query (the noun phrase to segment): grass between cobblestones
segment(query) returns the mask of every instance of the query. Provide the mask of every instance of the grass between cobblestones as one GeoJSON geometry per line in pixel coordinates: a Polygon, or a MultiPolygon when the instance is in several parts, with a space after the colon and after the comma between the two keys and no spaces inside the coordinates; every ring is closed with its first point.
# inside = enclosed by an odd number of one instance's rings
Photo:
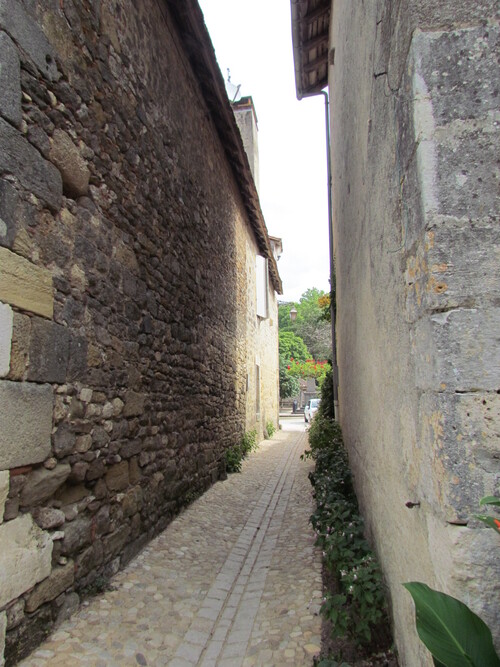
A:
{"type": "Polygon", "coordinates": [[[308,475],[314,489],[316,509],[310,520],[316,533],[316,545],[322,549],[323,559],[324,596],[321,610],[324,621],[322,656],[316,661],[317,667],[360,666],[396,667],[398,663],[391,649],[392,643],[382,576],[378,563],[364,535],[364,522],[360,514],[340,428],[328,413],[328,396],[325,396],[308,432],[310,448],[303,456],[313,458],[316,464],[315,470],[308,475]]]}

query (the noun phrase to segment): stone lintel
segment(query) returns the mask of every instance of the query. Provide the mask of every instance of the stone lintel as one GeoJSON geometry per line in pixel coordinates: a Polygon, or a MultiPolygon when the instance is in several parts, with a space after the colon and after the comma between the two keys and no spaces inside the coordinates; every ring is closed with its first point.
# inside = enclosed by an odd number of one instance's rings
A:
{"type": "Polygon", "coordinates": [[[52,275],[48,270],[35,265],[6,248],[0,247],[0,300],[24,310],[38,314],[46,318],[51,319],[53,315],[53,298],[52,275]]]}

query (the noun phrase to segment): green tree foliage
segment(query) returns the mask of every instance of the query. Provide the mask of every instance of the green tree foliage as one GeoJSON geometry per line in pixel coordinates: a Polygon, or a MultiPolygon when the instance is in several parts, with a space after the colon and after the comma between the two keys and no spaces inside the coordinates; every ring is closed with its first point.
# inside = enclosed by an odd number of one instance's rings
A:
{"type": "Polygon", "coordinates": [[[279,331],[279,354],[287,360],[293,359],[298,361],[305,362],[310,356],[309,352],[302,338],[290,331],[279,331]]]}
{"type": "Polygon", "coordinates": [[[283,355],[280,355],[279,372],[279,376],[280,398],[282,399],[296,397],[299,393],[299,379],[288,372],[287,366],[291,366],[289,362],[283,355]]]}
{"type": "Polygon", "coordinates": [[[331,357],[331,326],[324,318],[324,296],[328,297],[325,292],[316,288],[310,288],[303,293],[298,303],[279,304],[279,331],[290,331],[302,338],[310,352],[310,356],[321,361],[331,357]],[[297,316],[294,322],[290,318],[290,311],[293,306],[297,309],[297,316]]]}

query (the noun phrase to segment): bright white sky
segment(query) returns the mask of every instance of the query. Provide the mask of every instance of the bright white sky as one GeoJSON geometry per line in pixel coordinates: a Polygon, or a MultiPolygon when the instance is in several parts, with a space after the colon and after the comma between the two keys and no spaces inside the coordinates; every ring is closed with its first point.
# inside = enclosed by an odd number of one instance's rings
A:
{"type": "Polygon", "coordinates": [[[329,260],[325,125],[323,96],[308,98],[299,102],[296,97],[291,33],[290,0],[199,0],[224,79],[230,67],[232,84],[241,85],[242,96],[251,95],[255,104],[259,126],[260,200],[269,233],[283,239],[283,254],[278,264],[285,294],[279,299],[297,301],[305,289],[314,287],[329,292],[329,260]]]}

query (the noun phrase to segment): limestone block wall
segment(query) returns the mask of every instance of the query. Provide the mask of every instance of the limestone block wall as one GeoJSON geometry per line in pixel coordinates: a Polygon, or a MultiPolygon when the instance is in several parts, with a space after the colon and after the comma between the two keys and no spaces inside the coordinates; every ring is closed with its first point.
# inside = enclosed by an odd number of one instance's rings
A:
{"type": "Polygon", "coordinates": [[[243,205],[219,138],[164,1],[115,0],[104,3],[0,0],[0,461],[0,652],[11,665],[40,641],[55,623],[68,616],[97,577],[111,575],[125,563],[191,499],[224,474],[223,451],[239,439],[246,426],[246,385],[247,333],[239,335],[247,304],[238,300],[238,236],[249,235],[243,205]]]}
{"type": "Polygon", "coordinates": [[[278,321],[278,304],[276,292],[270,287],[268,293],[268,299],[269,315],[267,319],[258,319],[258,329],[256,338],[261,370],[260,425],[263,431],[270,421],[277,430],[279,419],[279,376],[276,371],[279,367],[279,358],[277,333],[278,321]]]}
{"type": "Polygon", "coordinates": [[[401,584],[416,579],[453,595],[470,605],[491,627],[499,645],[499,537],[472,518],[482,495],[500,493],[500,450],[499,263],[500,259],[498,89],[499,17],[497,4],[488,0],[477,2],[387,2],[359,3],[337,0],[332,5],[330,76],[334,216],[337,286],[340,417],[367,525],[386,574],[401,665],[432,665],[415,632],[413,603],[401,584]],[[421,503],[410,510],[405,502],[421,503]]]}
{"type": "Polygon", "coordinates": [[[278,306],[277,297],[270,280],[268,287],[268,301],[269,313],[267,318],[257,317],[256,257],[259,249],[249,229],[240,224],[237,228],[238,300],[240,307],[238,311],[238,338],[242,343],[239,349],[242,353],[239,361],[246,372],[240,392],[245,413],[246,431],[256,430],[259,439],[263,438],[266,425],[269,420],[278,428],[279,414],[279,364],[277,328],[278,324],[278,306]]]}

